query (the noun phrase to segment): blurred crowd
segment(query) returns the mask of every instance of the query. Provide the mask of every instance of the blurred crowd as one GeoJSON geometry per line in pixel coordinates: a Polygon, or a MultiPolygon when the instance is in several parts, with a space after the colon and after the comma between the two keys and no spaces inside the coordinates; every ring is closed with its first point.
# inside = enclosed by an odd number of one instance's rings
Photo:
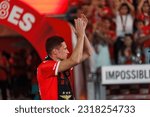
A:
{"type": "MultiPolygon", "coordinates": [[[[95,90],[100,94],[99,90],[101,79],[101,67],[104,66],[116,65],[137,64],[150,64],[150,0],[77,0],[80,1],[78,4],[72,4],[67,15],[67,19],[73,24],[74,20],[72,19],[79,17],[82,12],[87,16],[88,20],[88,24],[87,28],[86,33],[93,47],[94,52],[91,57],[84,65],[86,80],[94,82],[95,90]]],[[[117,96],[121,95],[124,99],[135,99],[136,96],[132,97],[134,95],[142,95],[146,97],[137,99],[150,99],[147,95],[150,94],[150,84],[135,84],[133,85],[110,85],[106,86],[106,91],[107,99],[117,99],[116,95],[117,96]],[[128,95],[129,97],[124,97],[128,95]],[[116,98],[111,98],[114,96],[116,98]],[[132,95],[131,98],[129,95],[132,95]]]]}
{"type": "Polygon", "coordinates": [[[83,13],[87,16],[89,21],[88,24],[86,32],[88,37],[90,41],[93,46],[94,53],[89,62],[89,68],[91,72],[95,72],[99,67],[108,65],[129,64],[146,64],[150,63],[150,0],[80,0],[80,3],[77,5],[72,5],[67,15],[67,18],[72,24],[75,17],[80,17],[80,14],[83,13]]]}
{"type": "Polygon", "coordinates": [[[39,97],[37,83],[36,76],[36,72],[37,66],[40,62],[38,57],[35,51],[28,51],[24,49],[21,49],[20,51],[8,53],[4,51],[0,51],[0,85],[1,99],[5,99],[3,100],[10,99],[38,99],[39,97]]]}

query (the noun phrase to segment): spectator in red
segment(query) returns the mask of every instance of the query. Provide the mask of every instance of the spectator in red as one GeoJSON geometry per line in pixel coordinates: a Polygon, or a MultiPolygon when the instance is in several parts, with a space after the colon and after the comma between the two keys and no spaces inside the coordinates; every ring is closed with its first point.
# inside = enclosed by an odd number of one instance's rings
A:
{"type": "Polygon", "coordinates": [[[138,29],[136,33],[135,31],[135,40],[136,42],[142,50],[142,51],[144,54],[144,59],[145,57],[144,63],[149,64],[150,62],[150,26],[144,26],[144,22],[141,20],[139,20],[137,25],[138,29]]]}
{"type": "Polygon", "coordinates": [[[90,6],[89,4],[88,16],[87,17],[89,18],[89,22],[93,23],[92,24],[97,22],[97,21],[101,20],[101,17],[100,17],[98,12],[99,10],[100,1],[98,0],[92,0],[90,6]]]}
{"type": "Polygon", "coordinates": [[[112,18],[113,16],[112,11],[107,1],[108,0],[100,0],[100,5],[99,6],[98,13],[100,17],[105,18],[103,17],[112,18]]]}
{"type": "Polygon", "coordinates": [[[137,18],[143,20],[145,24],[146,25],[150,25],[150,0],[141,0],[139,3],[138,7],[137,18]]]}

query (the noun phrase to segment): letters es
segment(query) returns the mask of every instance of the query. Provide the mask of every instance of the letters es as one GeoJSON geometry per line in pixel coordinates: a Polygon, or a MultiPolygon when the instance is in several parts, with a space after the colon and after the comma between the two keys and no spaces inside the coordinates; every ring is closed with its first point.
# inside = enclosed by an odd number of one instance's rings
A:
{"type": "Polygon", "coordinates": [[[35,19],[34,15],[33,15],[30,13],[24,13],[24,9],[21,8],[15,5],[14,5],[7,20],[9,20],[7,21],[15,25],[18,25],[20,29],[26,32],[30,31],[32,27],[33,23],[35,23],[35,19]]]}

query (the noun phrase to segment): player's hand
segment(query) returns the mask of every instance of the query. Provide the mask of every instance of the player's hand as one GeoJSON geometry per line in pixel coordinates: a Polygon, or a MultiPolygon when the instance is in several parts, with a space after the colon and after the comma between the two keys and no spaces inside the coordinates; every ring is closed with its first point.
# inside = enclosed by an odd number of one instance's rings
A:
{"type": "Polygon", "coordinates": [[[84,28],[86,29],[88,22],[88,21],[87,17],[83,14],[81,14],[81,18],[83,21],[84,28]]]}
{"type": "Polygon", "coordinates": [[[78,37],[84,37],[85,33],[85,27],[86,29],[84,21],[83,22],[82,18],[78,18],[74,20],[75,22],[75,26],[76,32],[78,37]]]}

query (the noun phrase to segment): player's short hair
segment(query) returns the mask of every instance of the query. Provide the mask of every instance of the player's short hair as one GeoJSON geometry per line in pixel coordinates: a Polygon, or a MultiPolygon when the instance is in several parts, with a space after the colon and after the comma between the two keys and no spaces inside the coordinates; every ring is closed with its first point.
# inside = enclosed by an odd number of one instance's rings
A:
{"type": "Polygon", "coordinates": [[[51,54],[52,50],[55,48],[60,46],[63,41],[64,43],[64,39],[62,37],[58,36],[53,36],[49,38],[48,38],[45,45],[46,51],[48,55],[51,54]]]}

